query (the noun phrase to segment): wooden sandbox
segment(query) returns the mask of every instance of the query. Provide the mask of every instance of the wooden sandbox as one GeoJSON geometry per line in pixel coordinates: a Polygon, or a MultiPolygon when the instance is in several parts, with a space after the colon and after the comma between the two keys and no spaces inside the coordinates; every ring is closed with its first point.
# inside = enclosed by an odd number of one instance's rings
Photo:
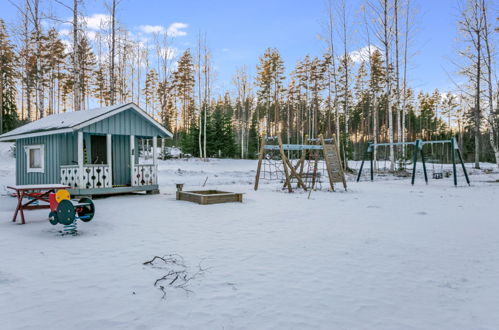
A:
{"type": "Polygon", "coordinates": [[[241,193],[228,192],[216,190],[210,190],[188,191],[183,191],[177,186],[176,199],[181,200],[188,201],[204,205],[211,204],[233,202],[243,202],[243,194],[241,193]]]}

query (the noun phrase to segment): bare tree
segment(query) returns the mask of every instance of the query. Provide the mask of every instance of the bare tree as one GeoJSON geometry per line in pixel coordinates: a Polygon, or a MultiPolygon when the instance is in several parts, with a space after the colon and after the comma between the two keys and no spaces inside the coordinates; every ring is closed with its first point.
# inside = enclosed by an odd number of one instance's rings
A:
{"type": "Polygon", "coordinates": [[[338,148],[341,148],[340,131],[340,123],[339,112],[337,104],[338,94],[338,87],[337,72],[335,48],[334,34],[335,32],[335,22],[334,17],[336,16],[334,10],[332,0],[326,0],[326,34],[325,38],[328,48],[330,66],[327,71],[327,75],[328,79],[327,83],[328,99],[328,109],[331,114],[331,103],[335,113],[335,131],[338,148]],[[333,99],[333,102],[330,101],[333,99]]]}
{"type": "MultiPolygon", "coordinates": [[[[241,149],[241,153],[240,157],[245,158],[247,150],[247,138],[248,126],[250,111],[250,104],[249,99],[251,91],[250,86],[249,77],[247,72],[247,68],[244,66],[238,69],[237,69],[232,81],[236,88],[237,98],[236,102],[239,106],[238,117],[237,119],[239,128],[240,138],[239,138],[241,149]]],[[[288,123],[288,140],[290,135],[289,128],[289,114],[287,115],[288,123]]]]}
{"type": "Polygon", "coordinates": [[[116,8],[117,2],[116,0],[112,0],[110,7],[111,19],[111,43],[110,54],[109,61],[110,59],[109,72],[109,81],[110,103],[113,104],[116,102],[116,98],[115,75],[115,66],[116,44],[116,8]]]}
{"type": "Polygon", "coordinates": [[[482,39],[483,41],[484,19],[480,4],[480,0],[467,0],[466,7],[462,6],[461,13],[461,19],[459,23],[460,29],[464,36],[464,40],[468,46],[464,51],[460,52],[468,61],[470,65],[463,68],[462,73],[468,77],[473,86],[473,90],[472,94],[474,99],[474,104],[472,108],[472,112],[474,137],[474,165],[476,169],[480,168],[480,148],[481,126],[482,117],[481,102],[482,85],[483,50],[482,39]]]}
{"type": "Polygon", "coordinates": [[[495,64],[491,47],[491,40],[492,29],[487,20],[488,13],[486,0],[480,0],[480,4],[483,18],[483,39],[485,51],[484,60],[486,75],[485,80],[487,84],[487,94],[489,111],[488,120],[488,125],[489,141],[494,153],[496,163],[499,168],[499,130],[497,126],[497,114],[494,108],[494,99],[493,76],[495,70],[495,64]]]}
{"type": "Polygon", "coordinates": [[[79,23],[78,4],[78,0],[73,0],[73,23],[72,21],[73,28],[73,55],[72,59],[73,69],[73,110],[77,111],[81,110],[81,104],[82,106],[81,97],[80,79],[80,75],[79,64],[80,63],[79,56],[79,35],[78,37],[79,32],[78,21],[79,23]]]}

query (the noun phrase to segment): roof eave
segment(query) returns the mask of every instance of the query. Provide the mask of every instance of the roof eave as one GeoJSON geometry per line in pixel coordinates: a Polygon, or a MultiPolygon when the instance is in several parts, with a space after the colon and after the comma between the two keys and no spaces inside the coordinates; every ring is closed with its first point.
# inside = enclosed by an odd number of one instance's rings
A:
{"type": "Polygon", "coordinates": [[[63,129],[49,130],[30,133],[22,134],[18,134],[9,136],[1,137],[0,135],[0,142],[12,142],[17,140],[26,138],[44,136],[56,134],[70,133],[74,131],[70,128],[65,128],[63,129]]]}
{"type": "Polygon", "coordinates": [[[83,128],[110,117],[115,115],[121,112],[132,108],[146,119],[167,136],[171,138],[173,137],[173,134],[156,121],[156,120],[146,113],[139,107],[134,103],[128,103],[116,108],[111,111],[71,127],[62,129],[48,130],[37,132],[13,135],[9,136],[1,137],[0,135],[0,142],[11,142],[20,139],[58,134],[75,132],[83,128]]]}

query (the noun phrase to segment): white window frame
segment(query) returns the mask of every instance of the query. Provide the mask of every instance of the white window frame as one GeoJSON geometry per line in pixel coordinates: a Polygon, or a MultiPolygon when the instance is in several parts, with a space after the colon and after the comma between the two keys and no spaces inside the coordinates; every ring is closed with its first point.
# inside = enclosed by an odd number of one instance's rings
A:
{"type": "Polygon", "coordinates": [[[24,147],[26,154],[27,163],[26,164],[27,172],[30,173],[44,173],[45,171],[45,157],[44,146],[43,144],[39,144],[37,145],[28,145],[24,147]],[[41,167],[39,168],[34,168],[30,167],[30,151],[35,149],[39,149],[41,153],[41,167]]]}

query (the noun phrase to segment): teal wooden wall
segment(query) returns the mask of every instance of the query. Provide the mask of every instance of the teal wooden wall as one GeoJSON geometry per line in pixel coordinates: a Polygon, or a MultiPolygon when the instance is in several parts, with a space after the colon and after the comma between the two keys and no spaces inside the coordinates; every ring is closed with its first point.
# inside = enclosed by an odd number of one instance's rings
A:
{"type": "MultiPolygon", "coordinates": [[[[16,140],[16,184],[53,184],[60,183],[60,165],[77,165],[77,133],[71,133],[50,135],[16,140]],[[45,173],[27,173],[27,157],[24,147],[28,145],[44,144],[45,173]]],[[[112,134],[113,174],[113,185],[127,185],[131,184],[130,169],[130,135],[136,135],[135,146],[138,147],[138,137],[164,136],[164,133],[142,116],[130,109],[83,128],[85,144],[88,158],[91,153],[90,135],[94,134],[99,135],[112,134]]],[[[139,157],[136,152],[136,163],[139,157]]],[[[89,164],[89,159],[84,160],[89,164]]]]}
{"type": "Polygon", "coordinates": [[[73,133],[63,134],[52,135],[22,139],[16,140],[16,184],[51,184],[60,183],[60,165],[74,165],[77,161],[77,134],[73,133]],[[27,155],[23,147],[30,145],[44,144],[44,149],[45,173],[27,173],[27,155]]]}
{"type": "Polygon", "coordinates": [[[59,157],[60,151],[60,145],[59,141],[60,137],[57,135],[52,135],[50,136],[36,137],[18,140],[16,142],[16,184],[48,184],[59,183],[59,171],[60,161],[59,157]],[[27,173],[27,156],[24,147],[30,145],[36,145],[39,144],[44,144],[44,149],[45,173],[27,173]]]}
{"type": "Polygon", "coordinates": [[[131,185],[130,152],[130,137],[123,135],[113,135],[112,140],[113,170],[112,168],[113,180],[113,185],[131,185]]]}

